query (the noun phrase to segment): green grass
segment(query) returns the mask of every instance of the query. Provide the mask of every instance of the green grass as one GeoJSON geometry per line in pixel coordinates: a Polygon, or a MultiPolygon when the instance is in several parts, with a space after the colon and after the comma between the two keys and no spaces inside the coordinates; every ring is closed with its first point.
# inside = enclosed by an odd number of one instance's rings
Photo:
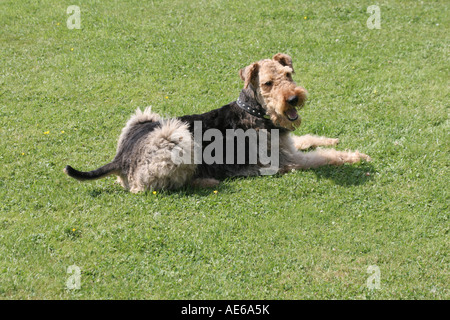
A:
{"type": "Polygon", "coordinates": [[[297,2],[257,1],[82,1],[80,31],[66,28],[68,3],[59,1],[4,1],[0,2],[0,66],[0,299],[449,299],[449,145],[449,16],[446,1],[302,1],[297,2]],[[242,86],[237,70],[256,60],[268,58],[279,51],[292,55],[296,69],[295,80],[309,90],[309,102],[302,113],[303,123],[297,134],[309,133],[341,138],[339,149],[357,149],[373,157],[373,163],[324,168],[278,176],[223,181],[215,195],[212,190],[186,189],[175,192],[129,194],[113,183],[113,177],[89,183],[78,183],[61,172],[67,163],[81,169],[93,169],[112,160],[120,131],[135,108],[152,105],[159,114],[175,116],[208,111],[236,99],[242,86]],[[381,30],[369,30],[366,25],[368,6],[375,4],[381,8],[381,30]],[[67,268],[75,263],[81,270],[81,290],[67,290],[67,268]],[[366,284],[370,264],[380,267],[381,289],[369,290],[366,284]]]}

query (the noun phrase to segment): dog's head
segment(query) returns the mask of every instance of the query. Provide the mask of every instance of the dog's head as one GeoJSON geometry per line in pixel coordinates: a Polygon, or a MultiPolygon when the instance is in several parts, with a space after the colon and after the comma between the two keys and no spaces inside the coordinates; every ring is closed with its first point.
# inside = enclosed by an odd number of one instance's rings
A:
{"type": "Polygon", "coordinates": [[[254,63],[240,70],[239,74],[244,83],[244,88],[249,89],[253,91],[257,101],[266,111],[273,123],[286,129],[293,130],[300,125],[301,121],[298,111],[305,103],[307,91],[302,87],[296,85],[292,78],[294,71],[291,57],[285,54],[278,53],[271,59],[265,59],[254,63]]]}

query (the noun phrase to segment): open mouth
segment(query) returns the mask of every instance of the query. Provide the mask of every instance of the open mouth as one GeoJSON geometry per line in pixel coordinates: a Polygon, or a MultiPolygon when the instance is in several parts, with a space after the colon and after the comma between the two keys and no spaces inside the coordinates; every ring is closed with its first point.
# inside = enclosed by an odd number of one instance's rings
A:
{"type": "Polygon", "coordinates": [[[290,121],[294,121],[298,119],[298,117],[299,117],[296,109],[295,108],[291,108],[287,110],[286,109],[285,114],[290,121]]]}

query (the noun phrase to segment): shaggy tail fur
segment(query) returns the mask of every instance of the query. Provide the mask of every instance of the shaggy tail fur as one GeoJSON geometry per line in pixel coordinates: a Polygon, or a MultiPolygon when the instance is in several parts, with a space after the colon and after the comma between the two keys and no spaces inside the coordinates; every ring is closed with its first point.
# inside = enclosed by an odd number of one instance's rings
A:
{"type": "Polygon", "coordinates": [[[80,181],[88,180],[92,180],[102,178],[108,176],[108,175],[117,173],[119,169],[118,165],[114,162],[111,162],[95,170],[86,172],[80,171],[77,170],[68,165],[63,170],[67,175],[80,181]]]}

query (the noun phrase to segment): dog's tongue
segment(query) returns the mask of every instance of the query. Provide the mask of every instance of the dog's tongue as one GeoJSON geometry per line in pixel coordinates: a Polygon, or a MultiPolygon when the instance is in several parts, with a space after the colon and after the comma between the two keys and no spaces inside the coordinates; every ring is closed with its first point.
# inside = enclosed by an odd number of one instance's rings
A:
{"type": "Polygon", "coordinates": [[[298,118],[298,114],[296,109],[295,108],[291,108],[286,111],[285,112],[288,118],[293,121],[297,119],[298,118]]]}

